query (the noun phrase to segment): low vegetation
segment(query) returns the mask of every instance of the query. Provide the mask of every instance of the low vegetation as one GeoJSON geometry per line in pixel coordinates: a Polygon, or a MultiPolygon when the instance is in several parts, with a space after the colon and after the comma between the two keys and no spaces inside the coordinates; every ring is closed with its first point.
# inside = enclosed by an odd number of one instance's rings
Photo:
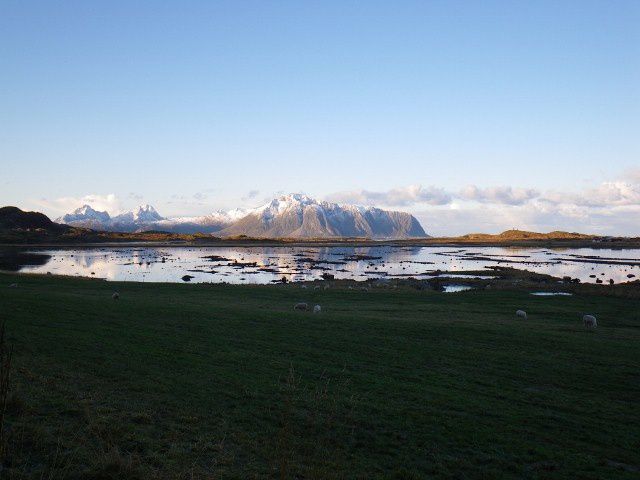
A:
{"type": "Polygon", "coordinates": [[[409,287],[352,290],[336,286],[318,290],[293,284],[266,286],[194,285],[117,283],[47,276],[0,274],[0,314],[6,323],[6,345],[14,350],[3,430],[6,447],[1,469],[2,478],[30,479],[53,478],[519,478],[636,478],[640,469],[640,414],[636,403],[640,395],[640,301],[633,299],[600,296],[534,297],[522,290],[486,290],[448,294],[409,287]],[[597,315],[598,329],[585,329],[580,318],[585,312],[597,315]],[[297,302],[322,305],[321,314],[292,309],[297,302]],[[517,308],[527,311],[527,321],[515,317],[517,308]]]}

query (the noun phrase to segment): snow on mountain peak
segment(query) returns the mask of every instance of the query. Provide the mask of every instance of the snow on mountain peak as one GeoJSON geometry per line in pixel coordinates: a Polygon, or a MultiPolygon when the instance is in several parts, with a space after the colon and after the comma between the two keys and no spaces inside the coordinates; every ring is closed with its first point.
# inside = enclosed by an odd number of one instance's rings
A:
{"type": "Polygon", "coordinates": [[[72,213],[66,214],[58,219],[56,220],[60,223],[67,223],[81,221],[87,221],[91,222],[95,221],[100,222],[104,222],[109,221],[110,217],[106,211],[103,212],[94,210],[91,206],[86,204],[74,210],[72,213]]]}
{"type": "Polygon", "coordinates": [[[282,214],[287,211],[293,210],[299,213],[303,211],[306,206],[313,205],[318,205],[318,202],[314,199],[306,195],[297,193],[289,193],[291,194],[282,195],[276,198],[264,205],[253,210],[253,213],[261,214],[264,218],[270,218],[282,214]]]}
{"type": "Polygon", "coordinates": [[[158,221],[163,219],[163,217],[159,215],[155,208],[148,204],[142,205],[138,207],[137,211],[133,214],[133,218],[137,221],[142,222],[149,222],[158,221]]]}
{"type": "Polygon", "coordinates": [[[79,214],[86,215],[95,211],[92,207],[86,204],[81,207],[77,208],[73,213],[75,214],[79,214]]]}
{"type": "Polygon", "coordinates": [[[249,209],[241,208],[234,208],[236,209],[226,210],[227,211],[222,210],[218,210],[214,213],[219,215],[220,217],[225,219],[229,221],[235,221],[246,216],[250,211],[249,209]]]}
{"type": "Polygon", "coordinates": [[[421,237],[426,235],[419,222],[411,215],[407,213],[355,205],[345,205],[317,200],[301,193],[292,193],[280,196],[257,208],[249,209],[238,208],[230,210],[218,210],[204,216],[192,217],[162,218],[152,205],[142,205],[133,210],[111,218],[107,212],[97,212],[87,204],[58,220],[62,223],[102,230],[132,232],[150,230],[160,230],[181,233],[212,233],[223,236],[243,235],[274,238],[289,237],[351,237],[396,238],[421,237]]]}

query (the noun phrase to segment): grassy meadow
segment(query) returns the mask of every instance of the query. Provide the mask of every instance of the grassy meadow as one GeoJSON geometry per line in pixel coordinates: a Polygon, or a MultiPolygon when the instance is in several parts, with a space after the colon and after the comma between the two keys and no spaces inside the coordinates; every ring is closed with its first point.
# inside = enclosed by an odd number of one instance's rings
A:
{"type": "Polygon", "coordinates": [[[452,294],[399,288],[304,290],[298,285],[251,286],[120,283],[58,277],[0,274],[0,319],[6,323],[6,347],[12,347],[11,381],[3,427],[3,457],[0,478],[32,479],[261,478],[298,479],[526,478],[589,479],[639,478],[640,473],[640,300],[601,296],[534,297],[520,290],[472,291],[452,294]],[[321,315],[292,310],[299,301],[322,305],[321,315]],[[580,313],[597,314],[597,331],[583,329],[580,313]],[[520,307],[530,314],[526,322],[514,316],[520,307]]]}

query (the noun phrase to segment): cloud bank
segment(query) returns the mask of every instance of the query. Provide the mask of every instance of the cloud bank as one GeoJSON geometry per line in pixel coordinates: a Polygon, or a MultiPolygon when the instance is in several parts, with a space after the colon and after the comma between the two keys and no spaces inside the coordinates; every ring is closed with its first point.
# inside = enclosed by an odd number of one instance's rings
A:
{"type": "MultiPolygon", "coordinates": [[[[468,185],[458,190],[448,190],[435,186],[412,185],[379,191],[361,189],[334,193],[326,196],[327,200],[342,203],[366,205],[409,211],[419,219],[427,232],[433,235],[455,235],[474,232],[496,233],[512,228],[540,231],[565,230],[606,235],[625,235],[640,236],[640,168],[626,172],[618,178],[601,182],[597,185],[573,191],[542,191],[535,188],[516,186],[489,186],[468,185]]],[[[80,197],[65,197],[51,200],[41,199],[31,202],[38,208],[57,216],[87,204],[98,210],[105,210],[113,215],[134,207],[133,202],[140,203],[141,195],[131,193],[122,200],[114,194],[93,194],[80,197]]],[[[174,195],[154,206],[165,216],[206,214],[220,207],[220,199],[202,192],[186,195],[174,195]]],[[[259,190],[249,190],[241,199],[243,203],[256,203],[259,190]]]]}
{"type": "Polygon", "coordinates": [[[419,185],[413,185],[407,187],[397,188],[384,192],[376,192],[365,190],[358,190],[336,193],[328,196],[329,200],[339,203],[346,203],[368,205],[376,205],[401,207],[410,206],[417,203],[421,203],[431,205],[445,205],[450,203],[452,199],[451,195],[444,191],[443,189],[432,186],[426,188],[419,185]]]}
{"type": "Polygon", "coordinates": [[[473,232],[499,232],[506,229],[513,228],[542,231],[557,230],[569,230],[606,235],[640,235],[640,168],[626,172],[620,178],[577,191],[543,191],[533,188],[510,186],[481,187],[476,185],[469,185],[457,191],[450,191],[434,186],[413,185],[382,191],[358,190],[340,192],[327,196],[327,200],[366,205],[375,205],[386,208],[404,208],[415,214],[428,232],[437,235],[455,235],[473,232]]]}
{"type": "MultiPolygon", "coordinates": [[[[99,194],[91,194],[80,197],[65,197],[54,199],[41,198],[33,201],[35,205],[48,211],[52,211],[58,214],[68,213],[84,205],[89,205],[96,210],[101,211],[107,211],[111,214],[116,214],[122,212],[122,201],[114,194],[101,195],[99,194]]],[[[131,192],[129,197],[139,201],[142,197],[131,192]]]]}

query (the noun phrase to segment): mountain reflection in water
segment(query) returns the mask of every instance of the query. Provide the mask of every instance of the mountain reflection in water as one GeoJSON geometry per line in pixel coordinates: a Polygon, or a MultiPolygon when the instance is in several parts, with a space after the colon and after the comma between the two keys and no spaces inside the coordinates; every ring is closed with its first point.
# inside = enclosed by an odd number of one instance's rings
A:
{"type": "Polygon", "coordinates": [[[640,249],[616,250],[582,248],[574,249],[557,249],[490,247],[396,247],[390,246],[346,247],[280,246],[276,247],[113,247],[22,249],[0,249],[0,270],[71,275],[125,281],[180,282],[184,275],[192,275],[191,282],[268,283],[279,281],[284,277],[289,281],[310,281],[330,275],[338,279],[366,280],[372,278],[429,278],[441,272],[483,271],[483,275],[490,276],[496,266],[511,267],[561,277],[568,276],[593,283],[598,279],[606,283],[611,279],[618,283],[635,280],[640,274],[640,249]]]}

